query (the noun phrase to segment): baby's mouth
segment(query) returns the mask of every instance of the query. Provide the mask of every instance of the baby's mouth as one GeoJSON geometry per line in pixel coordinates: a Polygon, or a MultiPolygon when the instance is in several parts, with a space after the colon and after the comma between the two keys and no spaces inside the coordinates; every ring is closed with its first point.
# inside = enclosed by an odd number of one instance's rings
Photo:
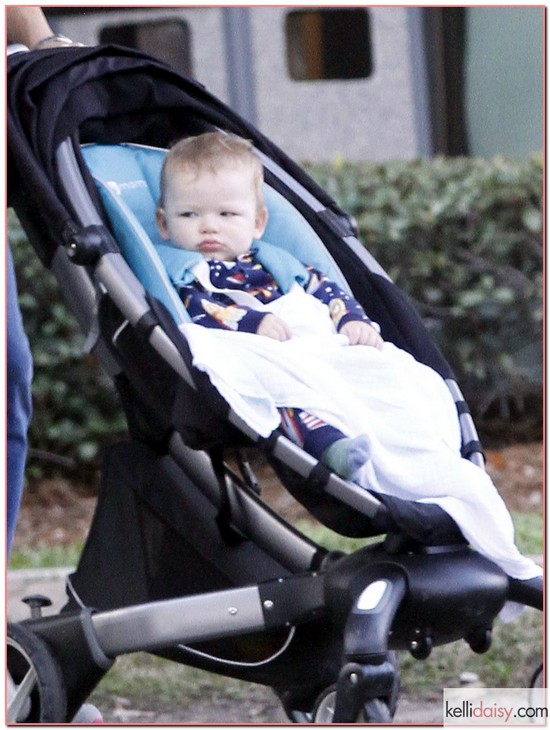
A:
{"type": "Polygon", "coordinates": [[[199,247],[198,246],[200,252],[213,252],[222,250],[223,246],[219,241],[215,240],[205,240],[200,242],[199,247]]]}

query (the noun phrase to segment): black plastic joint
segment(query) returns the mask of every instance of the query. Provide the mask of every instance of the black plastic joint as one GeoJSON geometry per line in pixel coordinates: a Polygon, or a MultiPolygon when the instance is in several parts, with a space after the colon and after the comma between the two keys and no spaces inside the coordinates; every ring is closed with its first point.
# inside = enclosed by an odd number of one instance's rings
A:
{"type": "Polygon", "coordinates": [[[268,629],[277,628],[287,625],[295,625],[310,621],[315,617],[320,615],[324,609],[324,580],[322,574],[314,573],[308,573],[301,575],[295,575],[266,582],[259,585],[259,590],[265,624],[268,629]]]}
{"type": "Polygon", "coordinates": [[[146,338],[148,338],[150,334],[155,327],[159,325],[159,321],[154,312],[148,310],[139,320],[136,325],[136,329],[140,334],[146,338]]]}
{"type": "Polygon", "coordinates": [[[67,693],[68,721],[70,720],[107,671],[111,668],[115,660],[106,655],[98,640],[92,618],[94,612],[90,609],[86,608],[79,611],[66,612],[33,620],[32,619],[22,622],[48,644],[61,672],[67,693]]]}
{"type": "Polygon", "coordinates": [[[463,458],[467,459],[474,453],[479,453],[484,457],[483,448],[479,440],[472,440],[463,445],[461,450],[461,454],[463,458]]]}
{"type": "Polygon", "coordinates": [[[94,265],[103,254],[117,250],[107,229],[101,225],[93,225],[83,228],[78,228],[71,226],[67,226],[64,235],[65,244],[69,258],[75,263],[79,265],[94,265]]]}
{"type": "Polygon", "coordinates": [[[357,226],[355,220],[350,216],[341,213],[337,213],[329,208],[326,208],[318,212],[318,216],[328,227],[338,235],[342,237],[357,236],[357,226]]]}
{"type": "Polygon", "coordinates": [[[376,665],[356,663],[345,664],[340,673],[337,684],[337,694],[334,714],[332,722],[337,724],[356,723],[364,703],[370,699],[381,698],[389,698],[394,694],[397,680],[395,668],[389,661],[376,665]]]}

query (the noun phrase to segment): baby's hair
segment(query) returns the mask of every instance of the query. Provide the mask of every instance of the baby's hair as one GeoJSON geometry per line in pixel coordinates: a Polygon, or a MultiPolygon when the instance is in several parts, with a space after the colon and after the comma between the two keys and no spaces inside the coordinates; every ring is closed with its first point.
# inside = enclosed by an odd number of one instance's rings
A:
{"type": "Polygon", "coordinates": [[[182,139],[176,143],[169,149],[162,168],[161,178],[159,207],[163,207],[167,183],[169,176],[184,169],[196,174],[206,171],[214,173],[224,167],[234,168],[238,165],[249,167],[252,175],[258,209],[264,207],[263,188],[263,166],[250,141],[231,133],[216,131],[182,139]]]}

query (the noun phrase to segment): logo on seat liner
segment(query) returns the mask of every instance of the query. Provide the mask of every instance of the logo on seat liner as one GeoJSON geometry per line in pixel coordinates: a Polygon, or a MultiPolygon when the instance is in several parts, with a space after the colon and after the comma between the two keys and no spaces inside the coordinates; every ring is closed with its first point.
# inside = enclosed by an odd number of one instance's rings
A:
{"type": "Polygon", "coordinates": [[[137,180],[125,182],[107,181],[105,184],[109,189],[117,195],[122,196],[125,191],[142,188],[148,188],[146,181],[143,179],[137,179],[137,180]]]}

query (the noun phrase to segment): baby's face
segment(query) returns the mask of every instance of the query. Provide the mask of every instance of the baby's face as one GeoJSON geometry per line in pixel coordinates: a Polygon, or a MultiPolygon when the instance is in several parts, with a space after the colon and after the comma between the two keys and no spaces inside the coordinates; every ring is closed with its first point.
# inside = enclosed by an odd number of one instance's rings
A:
{"type": "Polygon", "coordinates": [[[191,171],[178,171],[171,178],[166,186],[164,208],[157,212],[157,224],[163,238],[184,249],[201,253],[205,258],[219,260],[233,260],[249,250],[253,240],[260,238],[266,225],[267,215],[265,209],[258,209],[251,173],[247,168],[228,168],[214,172],[204,171],[197,174],[191,171]]]}

